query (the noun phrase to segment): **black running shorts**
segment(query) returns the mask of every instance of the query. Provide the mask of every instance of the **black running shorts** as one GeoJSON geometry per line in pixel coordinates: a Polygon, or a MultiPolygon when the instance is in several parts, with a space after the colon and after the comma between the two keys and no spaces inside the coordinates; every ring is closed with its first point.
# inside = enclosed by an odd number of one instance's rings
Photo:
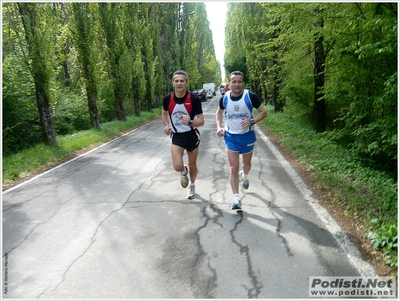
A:
{"type": "Polygon", "coordinates": [[[190,152],[197,148],[199,146],[200,142],[200,134],[198,130],[197,129],[193,129],[193,130],[187,132],[181,133],[173,133],[172,136],[172,144],[177,145],[185,149],[190,152]]]}

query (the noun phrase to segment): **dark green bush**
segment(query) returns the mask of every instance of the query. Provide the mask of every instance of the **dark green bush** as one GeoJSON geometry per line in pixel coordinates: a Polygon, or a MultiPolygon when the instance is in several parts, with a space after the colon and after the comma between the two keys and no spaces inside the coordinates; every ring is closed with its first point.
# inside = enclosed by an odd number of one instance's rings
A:
{"type": "Polygon", "coordinates": [[[78,131],[90,129],[91,128],[90,119],[87,102],[84,95],[80,95],[75,92],[73,92],[69,88],[58,89],[55,96],[54,111],[54,115],[53,117],[55,129],[57,135],[64,135],[71,134],[78,131]]]}
{"type": "Polygon", "coordinates": [[[3,155],[11,154],[31,146],[42,141],[42,131],[40,125],[39,116],[32,83],[29,72],[25,65],[17,58],[13,56],[8,56],[3,59],[3,69],[2,78],[3,82],[2,91],[2,108],[3,114],[2,118],[3,126],[2,136],[3,142],[3,155]]]}
{"type": "Polygon", "coordinates": [[[386,263],[390,266],[398,266],[398,228],[397,224],[391,223],[383,223],[378,219],[372,220],[373,228],[369,233],[367,233],[366,237],[371,240],[375,249],[383,252],[386,260],[386,263]]]}

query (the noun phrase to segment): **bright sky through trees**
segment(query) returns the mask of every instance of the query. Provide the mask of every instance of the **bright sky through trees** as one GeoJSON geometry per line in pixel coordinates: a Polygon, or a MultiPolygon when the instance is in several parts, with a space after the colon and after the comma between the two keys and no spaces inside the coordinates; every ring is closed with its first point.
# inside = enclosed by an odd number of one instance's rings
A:
{"type": "Polygon", "coordinates": [[[222,79],[225,79],[224,56],[225,48],[224,40],[225,42],[225,33],[224,35],[226,21],[227,5],[228,2],[216,1],[206,1],[205,3],[208,17],[212,31],[215,50],[216,58],[220,63],[221,67],[221,73],[222,79]]]}

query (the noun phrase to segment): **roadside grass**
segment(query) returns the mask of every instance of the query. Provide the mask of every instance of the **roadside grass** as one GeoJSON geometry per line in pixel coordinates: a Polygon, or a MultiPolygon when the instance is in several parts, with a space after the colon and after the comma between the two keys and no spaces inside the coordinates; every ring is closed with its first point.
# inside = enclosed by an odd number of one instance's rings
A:
{"type": "Polygon", "coordinates": [[[57,146],[48,146],[44,144],[38,144],[29,149],[24,150],[15,154],[8,156],[2,157],[2,182],[3,186],[7,185],[19,178],[27,176],[32,173],[39,171],[54,164],[62,161],[74,152],[78,152],[89,148],[117,137],[122,133],[141,125],[161,115],[161,109],[155,109],[150,112],[142,112],[142,116],[128,116],[126,121],[114,121],[101,124],[100,129],[92,129],[75,133],[70,135],[60,136],[57,137],[57,146]]]}
{"type": "Polygon", "coordinates": [[[274,113],[273,106],[267,106],[268,117],[262,123],[274,134],[285,147],[291,151],[308,170],[314,173],[318,186],[333,192],[331,196],[332,202],[338,203],[343,210],[345,215],[362,219],[366,231],[366,237],[370,239],[375,249],[384,253],[387,266],[397,266],[398,257],[397,252],[397,214],[398,210],[397,197],[397,181],[384,172],[376,170],[367,162],[336,143],[329,132],[321,133],[316,133],[306,120],[305,113],[293,108],[287,108],[281,113],[274,113]]]}

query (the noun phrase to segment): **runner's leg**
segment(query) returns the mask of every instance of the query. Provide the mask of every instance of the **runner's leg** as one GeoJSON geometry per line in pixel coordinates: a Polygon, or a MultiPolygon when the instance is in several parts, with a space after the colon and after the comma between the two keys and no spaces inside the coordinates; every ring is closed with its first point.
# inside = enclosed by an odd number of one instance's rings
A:
{"type": "Polygon", "coordinates": [[[188,158],[189,174],[190,182],[194,184],[197,176],[198,171],[197,166],[198,148],[198,147],[193,150],[194,151],[187,152],[188,158]]]}
{"type": "Polygon", "coordinates": [[[242,155],[242,157],[243,162],[242,166],[244,174],[248,175],[251,169],[251,163],[253,152],[245,154],[242,155]]]}
{"type": "Polygon", "coordinates": [[[230,173],[229,177],[232,190],[233,194],[238,194],[239,192],[239,178],[238,174],[239,170],[239,152],[233,152],[229,150],[227,150],[227,155],[230,166],[230,173]]]}
{"type": "Polygon", "coordinates": [[[173,164],[175,171],[179,172],[183,172],[184,170],[184,163],[183,158],[184,152],[184,148],[181,147],[177,145],[172,144],[171,149],[171,153],[173,164]]]}

